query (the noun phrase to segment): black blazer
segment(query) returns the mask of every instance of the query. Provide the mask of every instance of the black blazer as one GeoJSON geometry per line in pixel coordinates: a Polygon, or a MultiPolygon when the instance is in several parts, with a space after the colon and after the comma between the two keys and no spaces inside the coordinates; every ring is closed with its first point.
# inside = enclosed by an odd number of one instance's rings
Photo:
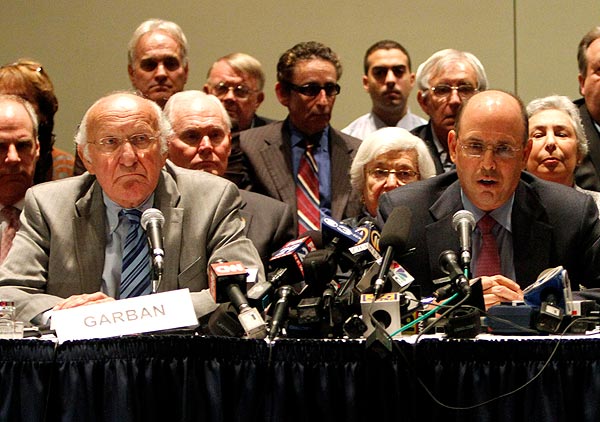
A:
{"type": "MultiPolygon", "coordinates": [[[[512,216],[515,280],[523,288],[534,282],[543,270],[561,265],[567,269],[573,289],[581,284],[587,287],[600,287],[600,225],[597,208],[592,198],[566,186],[542,180],[524,171],[515,194],[512,216]]],[[[379,203],[379,220],[385,221],[395,206],[406,206],[412,211],[412,217],[408,246],[416,248],[415,254],[400,262],[421,285],[425,295],[433,291],[431,280],[444,276],[438,265],[439,254],[446,249],[459,251],[458,235],[452,228],[453,213],[463,208],[460,193],[460,186],[456,172],[452,171],[433,178],[400,187],[381,196],[379,203]]]]}
{"type": "Polygon", "coordinates": [[[583,159],[581,163],[577,168],[575,173],[577,185],[584,189],[600,191],[600,135],[588,110],[583,99],[575,100],[575,104],[579,106],[579,110],[582,122],[588,142],[588,153],[583,159]]]}

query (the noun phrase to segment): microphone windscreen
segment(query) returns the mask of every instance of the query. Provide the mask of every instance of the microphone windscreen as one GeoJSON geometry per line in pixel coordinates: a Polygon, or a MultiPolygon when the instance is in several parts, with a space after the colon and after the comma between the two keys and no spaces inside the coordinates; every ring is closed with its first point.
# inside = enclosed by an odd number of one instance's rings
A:
{"type": "Polygon", "coordinates": [[[382,230],[380,241],[380,250],[383,250],[390,245],[398,250],[405,250],[410,231],[412,216],[412,211],[407,207],[401,206],[394,209],[385,223],[382,230]]]}
{"type": "Polygon", "coordinates": [[[149,221],[154,220],[158,222],[161,228],[165,220],[163,214],[159,209],[153,208],[149,208],[143,212],[140,221],[141,226],[145,230],[147,229],[147,225],[149,221]]]}
{"type": "Polygon", "coordinates": [[[469,223],[471,230],[473,230],[475,226],[475,219],[473,215],[470,211],[466,210],[459,210],[453,215],[452,224],[454,230],[458,230],[458,226],[461,221],[465,221],[469,223]]]}
{"type": "Polygon", "coordinates": [[[308,230],[302,234],[302,237],[306,236],[310,237],[314,244],[316,249],[322,249],[323,247],[322,233],[318,230],[308,230]]]}

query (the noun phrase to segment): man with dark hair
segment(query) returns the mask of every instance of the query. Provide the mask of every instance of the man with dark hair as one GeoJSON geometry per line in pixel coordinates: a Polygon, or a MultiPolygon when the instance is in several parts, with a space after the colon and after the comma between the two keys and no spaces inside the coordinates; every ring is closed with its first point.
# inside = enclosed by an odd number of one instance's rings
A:
{"type": "Polygon", "coordinates": [[[400,262],[415,279],[420,281],[423,293],[429,295],[435,288],[431,280],[445,276],[439,266],[439,255],[446,250],[460,251],[458,237],[453,228],[453,215],[462,208],[471,211],[478,225],[472,234],[473,256],[470,267],[474,276],[481,277],[485,303],[489,307],[504,301],[523,300],[523,289],[534,282],[542,271],[562,265],[568,272],[572,286],[600,287],[600,225],[597,208],[592,198],[569,187],[540,179],[522,171],[525,167],[531,148],[531,141],[528,137],[528,120],[521,100],[506,92],[491,90],[473,95],[460,110],[455,127],[448,135],[449,154],[457,169],[424,181],[407,185],[382,195],[379,204],[379,216],[384,222],[395,207],[404,206],[410,209],[412,217],[406,248],[415,247],[415,254],[400,262]]]}
{"type": "Polygon", "coordinates": [[[247,161],[249,188],[287,203],[293,209],[299,232],[319,228],[321,214],[328,215],[338,220],[359,214],[360,206],[357,195],[352,194],[348,172],[360,141],[331,128],[329,124],[336,97],[340,91],[338,81],[342,73],[342,66],[336,54],[325,45],[315,42],[304,42],[296,45],[281,55],[277,67],[276,95],[281,104],[288,108],[289,114],[285,120],[242,132],[240,136],[240,145],[247,161]]]}
{"type": "Polygon", "coordinates": [[[591,29],[580,41],[577,54],[579,71],[578,81],[582,98],[575,101],[578,108],[588,141],[589,151],[575,171],[576,184],[584,189],[600,191],[600,72],[597,71],[600,67],[600,25],[591,29]]]}
{"type": "Polygon", "coordinates": [[[408,51],[398,42],[390,40],[382,40],[372,45],[367,51],[364,58],[364,73],[362,80],[365,91],[369,93],[372,101],[372,112],[359,117],[341,131],[362,140],[369,134],[381,128],[388,126],[395,126],[409,130],[427,123],[424,119],[411,113],[408,108],[408,100],[415,81],[415,75],[411,70],[411,61],[408,51]]]}

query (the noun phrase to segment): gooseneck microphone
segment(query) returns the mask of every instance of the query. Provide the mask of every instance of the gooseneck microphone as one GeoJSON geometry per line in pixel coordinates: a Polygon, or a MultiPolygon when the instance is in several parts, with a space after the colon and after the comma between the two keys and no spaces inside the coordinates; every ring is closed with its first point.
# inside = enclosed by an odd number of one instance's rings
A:
{"type": "Polygon", "coordinates": [[[382,292],[388,272],[394,256],[395,252],[404,252],[406,249],[412,218],[412,211],[407,207],[401,206],[394,209],[383,227],[380,240],[380,248],[384,253],[378,275],[374,285],[373,291],[375,298],[378,298],[382,292]]]}
{"type": "Polygon", "coordinates": [[[451,281],[457,290],[467,296],[470,292],[471,288],[468,280],[458,263],[457,256],[455,252],[451,250],[444,250],[439,257],[439,263],[440,267],[444,273],[448,274],[451,281]]]}
{"type": "Polygon", "coordinates": [[[471,236],[476,224],[474,216],[470,211],[464,210],[459,210],[453,215],[452,224],[454,230],[458,232],[460,244],[460,259],[461,265],[466,274],[470,274],[470,266],[472,253],[471,236]]]}
{"type": "Polygon", "coordinates": [[[152,292],[156,293],[162,279],[163,271],[164,252],[163,243],[162,228],[165,220],[163,214],[159,209],[153,208],[149,208],[143,212],[140,222],[142,227],[145,231],[149,242],[151,253],[154,275],[152,282],[152,292]]]}

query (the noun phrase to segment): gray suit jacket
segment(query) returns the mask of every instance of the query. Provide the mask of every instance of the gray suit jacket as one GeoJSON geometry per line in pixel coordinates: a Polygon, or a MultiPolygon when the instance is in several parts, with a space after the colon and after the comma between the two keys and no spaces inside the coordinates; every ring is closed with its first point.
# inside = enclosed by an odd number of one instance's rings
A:
{"type": "MultiPolygon", "coordinates": [[[[567,269],[573,288],[580,284],[589,288],[600,287],[600,225],[597,208],[592,198],[566,186],[542,180],[524,171],[515,194],[512,217],[514,264],[517,281],[522,288],[534,282],[543,270],[561,265],[567,269]]],[[[452,171],[433,178],[403,186],[381,196],[379,203],[380,220],[385,221],[395,206],[407,206],[412,212],[408,247],[416,247],[415,253],[400,262],[422,287],[424,294],[429,294],[434,289],[431,280],[445,276],[438,265],[440,253],[448,248],[459,253],[458,235],[452,228],[453,213],[463,208],[460,193],[460,186],[456,172],[452,171]]]]}
{"type": "MultiPolygon", "coordinates": [[[[244,131],[240,133],[240,147],[248,163],[251,185],[248,189],[260,193],[287,203],[293,211],[295,231],[297,228],[296,199],[290,140],[290,135],[287,129],[286,121],[280,121],[265,126],[244,131]]],[[[350,166],[360,144],[360,140],[344,134],[330,127],[329,133],[331,157],[332,217],[339,221],[345,218],[356,216],[360,213],[361,207],[359,195],[353,191],[350,184],[349,173],[350,166]]]]}
{"type": "MultiPolygon", "coordinates": [[[[0,269],[0,286],[0,296],[15,300],[19,319],[28,321],[40,313],[52,307],[62,299],[77,294],[98,292],[101,288],[107,236],[105,208],[101,189],[94,176],[86,173],[80,176],[34,186],[27,191],[21,219],[21,228],[16,237],[10,252],[0,269]]],[[[243,234],[244,226],[239,213],[240,197],[235,186],[224,179],[204,172],[185,170],[168,163],[161,174],[154,198],[154,206],[163,212],[165,219],[163,229],[165,256],[163,280],[158,290],[166,291],[188,287],[193,294],[194,303],[198,316],[212,311],[215,306],[206,290],[208,286],[207,270],[209,263],[220,257],[228,261],[238,260],[247,265],[259,266],[260,277],[265,277],[257,250],[243,234]]]]}
{"type": "Polygon", "coordinates": [[[285,243],[294,238],[295,231],[293,215],[290,208],[287,204],[264,195],[249,191],[241,190],[242,204],[240,213],[246,224],[245,226],[244,233],[253,243],[257,250],[266,268],[269,259],[273,253],[282,247],[285,243]]]}

